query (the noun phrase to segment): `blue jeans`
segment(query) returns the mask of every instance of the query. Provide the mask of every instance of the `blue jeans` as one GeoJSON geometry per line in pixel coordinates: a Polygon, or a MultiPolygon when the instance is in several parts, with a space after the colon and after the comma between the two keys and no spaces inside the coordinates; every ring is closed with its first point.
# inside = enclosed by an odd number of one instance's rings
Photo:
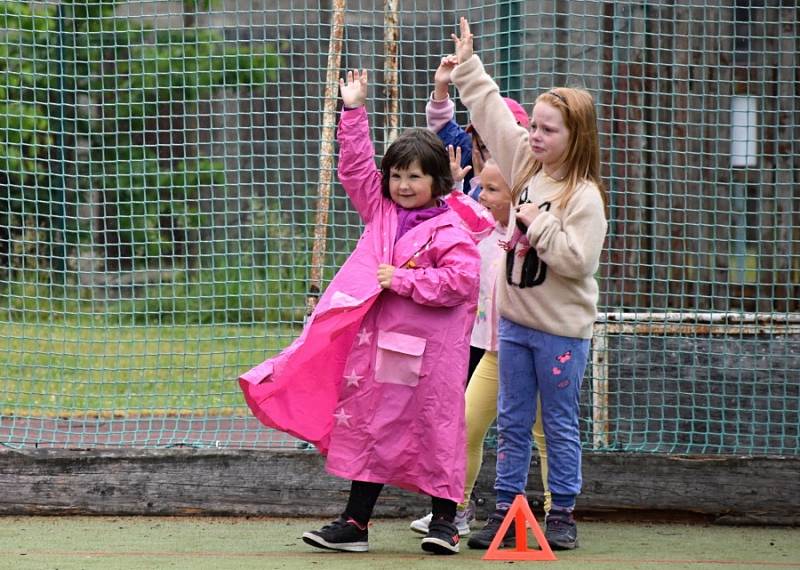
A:
{"type": "Polygon", "coordinates": [[[586,339],[557,336],[526,327],[501,317],[499,327],[499,382],[497,426],[498,434],[496,476],[495,489],[498,503],[511,503],[517,494],[525,494],[532,450],[531,431],[536,418],[536,404],[537,392],[541,398],[542,420],[548,452],[548,483],[555,506],[572,507],[581,488],[581,447],[579,425],[579,405],[580,389],[588,358],[590,341],[586,339]]]}

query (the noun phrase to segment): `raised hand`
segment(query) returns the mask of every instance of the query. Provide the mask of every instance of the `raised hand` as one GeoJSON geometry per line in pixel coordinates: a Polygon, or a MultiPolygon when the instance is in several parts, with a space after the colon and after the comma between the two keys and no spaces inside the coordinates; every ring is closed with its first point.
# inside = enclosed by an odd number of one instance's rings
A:
{"type": "Polygon", "coordinates": [[[466,18],[462,17],[460,19],[460,38],[454,34],[451,34],[455,45],[455,53],[458,63],[463,63],[469,59],[473,54],[473,36],[470,30],[469,24],[466,18]]]}
{"type": "Polygon", "coordinates": [[[447,55],[442,58],[439,66],[434,75],[434,82],[437,87],[441,85],[446,87],[450,85],[452,72],[453,68],[459,63],[455,55],[447,55]]]}
{"type": "Polygon", "coordinates": [[[454,148],[452,144],[447,146],[448,151],[451,174],[455,183],[462,181],[468,172],[471,170],[472,166],[468,165],[462,169],[461,164],[462,150],[460,146],[454,148]]]}
{"type": "Polygon", "coordinates": [[[367,71],[363,70],[359,73],[358,69],[346,72],[346,81],[340,78],[339,81],[339,88],[343,103],[345,107],[354,108],[363,106],[367,96],[368,88],[368,80],[367,71]]]}

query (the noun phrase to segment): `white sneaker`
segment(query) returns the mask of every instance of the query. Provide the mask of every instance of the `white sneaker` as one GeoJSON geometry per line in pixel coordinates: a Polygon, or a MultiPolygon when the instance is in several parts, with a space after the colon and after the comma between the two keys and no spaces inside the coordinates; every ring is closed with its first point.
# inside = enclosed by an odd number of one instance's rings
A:
{"type": "Polygon", "coordinates": [[[429,529],[429,525],[432,519],[432,512],[423,517],[413,521],[410,525],[410,529],[415,532],[425,535],[427,535],[429,529]]]}
{"type": "Polygon", "coordinates": [[[470,526],[471,521],[474,520],[474,509],[471,504],[468,508],[462,511],[458,510],[456,512],[454,523],[457,527],[460,536],[465,536],[469,535],[471,531],[470,526]]]}
{"type": "MultiPolygon", "coordinates": [[[[460,536],[465,536],[471,533],[470,523],[474,518],[474,509],[471,505],[463,511],[457,511],[454,523],[457,527],[460,536]]],[[[429,530],[429,526],[432,519],[432,512],[423,517],[413,521],[410,525],[410,529],[415,532],[422,534],[427,535],[429,530]]]]}

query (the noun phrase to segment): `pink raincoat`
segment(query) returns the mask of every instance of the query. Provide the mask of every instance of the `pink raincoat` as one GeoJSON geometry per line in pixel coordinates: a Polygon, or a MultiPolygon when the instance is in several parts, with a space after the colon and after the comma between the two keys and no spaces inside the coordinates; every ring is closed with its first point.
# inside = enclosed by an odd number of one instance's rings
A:
{"type": "Polygon", "coordinates": [[[343,110],[338,133],[340,147],[339,178],[366,226],[355,250],[332,280],[300,337],[285,350],[239,377],[249,408],[265,424],[312,442],[327,456],[326,470],[346,479],[390,484],[397,487],[455,501],[462,501],[465,471],[464,395],[470,336],[475,314],[479,283],[480,258],[472,237],[457,214],[451,209],[412,228],[395,243],[398,222],[397,205],[381,195],[381,173],[376,167],[365,109],[343,110]],[[380,262],[397,266],[390,289],[380,289],[376,275],[380,262]]]}

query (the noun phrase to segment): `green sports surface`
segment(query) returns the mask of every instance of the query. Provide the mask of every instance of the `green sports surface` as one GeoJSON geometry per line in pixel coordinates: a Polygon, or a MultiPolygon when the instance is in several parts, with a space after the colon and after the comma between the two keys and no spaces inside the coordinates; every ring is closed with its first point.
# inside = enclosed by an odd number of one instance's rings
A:
{"type": "Polygon", "coordinates": [[[581,569],[604,570],[631,569],[752,570],[776,568],[800,569],[800,529],[787,527],[745,527],[713,526],[700,523],[605,522],[579,521],[580,549],[555,554],[559,560],[552,562],[481,561],[483,553],[465,547],[454,557],[432,556],[419,549],[420,536],[411,532],[406,519],[375,519],[370,528],[370,552],[355,554],[316,550],[299,540],[303,532],[319,528],[325,521],[320,519],[145,517],[18,517],[0,517],[0,570],[66,570],[189,569],[193,570],[302,569],[359,570],[456,568],[460,570],[542,566],[554,570],[581,569]]]}

